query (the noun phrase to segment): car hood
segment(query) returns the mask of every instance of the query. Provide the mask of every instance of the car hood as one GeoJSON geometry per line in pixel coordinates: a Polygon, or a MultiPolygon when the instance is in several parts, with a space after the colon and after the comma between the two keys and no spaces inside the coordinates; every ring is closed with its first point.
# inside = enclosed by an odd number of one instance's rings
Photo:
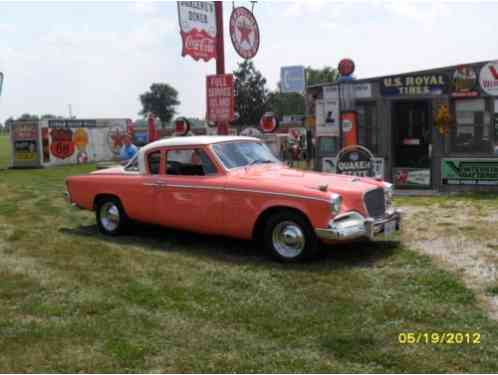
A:
{"type": "Polygon", "coordinates": [[[356,192],[363,193],[374,188],[383,186],[381,181],[366,177],[360,177],[327,173],[297,170],[278,165],[260,165],[238,169],[235,173],[241,180],[250,181],[263,181],[271,185],[277,186],[281,190],[288,188],[294,189],[299,188],[306,190],[322,190],[326,189],[327,191],[339,194],[356,192]]]}
{"type": "Polygon", "coordinates": [[[101,169],[91,172],[91,174],[96,174],[100,175],[105,174],[113,174],[111,175],[119,174],[123,174],[124,170],[124,167],[119,165],[110,167],[102,169],[101,169]]]}

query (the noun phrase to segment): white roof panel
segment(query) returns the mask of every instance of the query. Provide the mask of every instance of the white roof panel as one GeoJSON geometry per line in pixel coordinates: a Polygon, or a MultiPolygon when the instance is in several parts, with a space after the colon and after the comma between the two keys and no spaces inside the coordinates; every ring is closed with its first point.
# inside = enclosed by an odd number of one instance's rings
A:
{"type": "Polygon", "coordinates": [[[240,136],[186,136],[182,137],[178,137],[166,138],[158,140],[148,144],[140,149],[141,154],[148,151],[148,150],[159,147],[199,145],[205,145],[223,142],[238,141],[255,141],[260,142],[259,138],[240,136]]]}

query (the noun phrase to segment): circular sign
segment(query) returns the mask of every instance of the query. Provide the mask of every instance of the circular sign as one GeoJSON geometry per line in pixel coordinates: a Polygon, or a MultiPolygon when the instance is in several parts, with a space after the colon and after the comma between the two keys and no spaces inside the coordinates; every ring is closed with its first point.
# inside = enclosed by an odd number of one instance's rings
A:
{"type": "Polygon", "coordinates": [[[353,60],[346,58],[341,60],[340,61],[338,65],[338,70],[341,76],[349,76],[353,73],[355,69],[355,65],[353,61],[353,60]]]}
{"type": "Polygon", "coordinates": [[[261,118],[260,122],[260,126],[261,130],[265,133],[269,133],[274,131],[277,127],[278,126],[278,122],[277,118],[272,114],[274,113],[267,113],[261,118]]]}
{"type": "Polygon", "coordinates": [[[257,22],[251,11],[244,7],[238,7],[233,10],[230,19],[229,27],[232,43],[237,53],[244,59],[250,59],[254,57],[258,51],[259,48],[260,38],[259,30],[257,22]]]}
{"type": "Polygon", "coordinates": [[[178,118],[175,122],[175,135],[178,136],[183,136],[187,135],[190,129],[190,125],[188,121],[184,118],[178,118]]]}
{"type": "Polygon", "coordinates": [[[362,146],[356,145],[351,145],[340,150],[337,156],[337,161],[336,172],[339,174],[343,174],[366,177],[375,177],[374,157],[368,149],[362,146]]]}
{"type": "Polygon", "coordinates": [[[480,73],[480,85],[483,91],[490,95],[494,96],[498,96],[498,62],[489,62],[482,67],[480,73]]]}

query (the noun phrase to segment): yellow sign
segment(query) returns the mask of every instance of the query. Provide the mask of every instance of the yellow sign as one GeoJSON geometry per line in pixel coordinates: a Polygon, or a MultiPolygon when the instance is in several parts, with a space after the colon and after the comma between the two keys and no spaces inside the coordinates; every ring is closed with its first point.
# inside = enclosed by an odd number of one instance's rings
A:
{"type": "Polygon", "coordinates": [[[30,160],[35,160],[36,158],[36,153],[32,152],[25,152],[19,151],[15,153],[15,156],[16,160],[20,160],[25,161],[30,160]]]}
{"type": "Polygon", "coordinates": [[[85,150],[87,145],[88,145],[88,136],[86,130],[82,128],[79,128],[75,130],[73,137],[73,141],[75,145],[79,151],[83,151],[85,150]]]}
{"type": "Polygon", "coordinates": [[[316,124],[316,117],[312,115],[308,116],[306,116],[305,120],[305,124],[306,128],[311,129],[315,128],[316,124]]]}

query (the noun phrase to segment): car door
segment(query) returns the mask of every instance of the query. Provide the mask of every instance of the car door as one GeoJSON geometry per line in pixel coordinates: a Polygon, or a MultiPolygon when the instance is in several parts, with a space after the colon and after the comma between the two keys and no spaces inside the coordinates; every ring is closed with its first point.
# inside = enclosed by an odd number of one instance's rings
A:
{"type": "Polygon", "coordinates": [[[166,173],[160,177],[163,182],[160,191],[160,223],[165,226],[205,233],[222,233],[222,214],[224,198],[223,190],[225,178],[224,174],[218,168],[204,148],[199,147],[168,148],[165,153],[166,173]]]}
{"type": "Polygon", "coordinates": [[[129,217],[136,220],[149,223],[154,223],[159,224],[161,221],[158,205],[160,198],[160,194],[163,182],[160,177],[164,174],[164,151],[160,149],[154,149],[147,152],[144,156],[144,173],[136,177],[127,189],[128,191],[124,197],[126,210],[129,217]]]}

